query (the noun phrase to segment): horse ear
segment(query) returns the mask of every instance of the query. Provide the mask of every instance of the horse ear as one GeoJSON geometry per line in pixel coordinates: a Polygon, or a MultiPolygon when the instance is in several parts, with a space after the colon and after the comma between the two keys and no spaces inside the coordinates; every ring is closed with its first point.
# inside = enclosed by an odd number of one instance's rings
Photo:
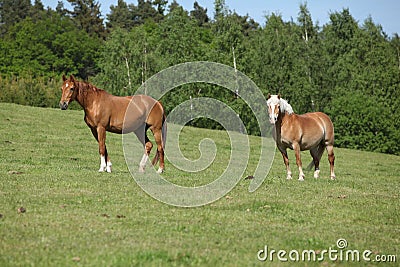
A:
{"type": "Polygon", "coordinates": [[[73,75],[71,73],[70,77],[70,81],[73,82],[75,81],[75,79],[73,75]]]}
{"type": "Polygon", "coordinates": [[[282,98],[281,97],[281,94],[279,92],[278,94],[278,99],[282,98]]]}
{"type": "Polygon", "coordinates": [[[267,99],[270,99],[271,98],[271,94],[269,93],[268,92],[267,99]]]}
{"type": "Polygon", "coordinates": [[[64,73],[62,77],[62,78],[64,82],[68,79],[66,77],[64,73]]]}

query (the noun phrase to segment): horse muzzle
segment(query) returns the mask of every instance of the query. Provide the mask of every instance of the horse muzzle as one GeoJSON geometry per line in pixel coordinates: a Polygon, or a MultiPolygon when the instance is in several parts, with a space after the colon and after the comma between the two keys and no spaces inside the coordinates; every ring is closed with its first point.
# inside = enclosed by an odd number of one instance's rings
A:
{"type": "Polygon", "coordinates": [[[68,102],[64,101],[65,102],[60,102],[59,105],[61,109],[62,110],[66,110],[68,107],[68,102]]]}
{"type": "Polygon", "coordinates": [[[276,123],[278,118],[274,116],[270,116],[269,119],[270,123],[273,125],[276,123]]]}

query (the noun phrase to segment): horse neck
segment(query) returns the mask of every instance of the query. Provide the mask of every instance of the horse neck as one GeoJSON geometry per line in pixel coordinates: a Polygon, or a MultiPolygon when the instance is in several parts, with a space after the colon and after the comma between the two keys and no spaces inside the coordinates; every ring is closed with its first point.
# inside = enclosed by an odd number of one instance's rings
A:
{"type": "Polygon", "coordinates": [[[81,82],[79,82],[78,89],[78,93],[76,99],[76,100],[85,110],[91,107],[92,103],[93,105],[95,94],[98,92],[93,91],[88,85],[81,82]]]}
{"type": "Polygon", "coordinates": [[[286,124],[287,123],[287,119],[291,115],[286,112],[281,112],[279,115],[277,120],[274,125],[274,130],[273,137],[275,141],[276,141],[278,145],[281,143],[282,126],[286,124]]]}
{"type": "Polygon", "coordinates": [[[278,133],[280,134],[281,129],[282,125],[285,125],[286,124],[288,119],[291,114],[290,114],[285,111],[280,113],[277,120],[275,124],[277,132],[278,133]]]}

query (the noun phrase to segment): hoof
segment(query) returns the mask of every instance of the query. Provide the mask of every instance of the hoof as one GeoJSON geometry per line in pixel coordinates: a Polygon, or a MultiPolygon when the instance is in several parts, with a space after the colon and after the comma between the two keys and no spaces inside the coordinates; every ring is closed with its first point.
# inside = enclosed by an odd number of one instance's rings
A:
{"type": "Polygon", "coordinates": [[[299,177],[298,181],[304,181],[304,177],[299,177]]]}
{"type": "Polygon", "coordinates": [[[106,171],[109,173],[113,172],[112,171],[112,164],[109,160],[109,162],[107,162],[106,171]]]}
{"type": "Polygon", "coordinates": [[[314,173],[314,178],[317,178],[315,179],[319,178],[319,176],[320,170],[316,170],[314,173]]]}
{"type": "Polygon", "coordinates": [[[164,172],[164,169],[163,168],[159,168],[157,171],[158,174],[160,174],[164,172]]]}
{"type": "Polygon", "coordinates": [[[142,173],[146,172],[145,171],[145,168],[141,166],[139,168],[139,172],[142,173]]]}
{"type": "Polygon", "coordinates": [[[336,180],[336,176],[334,175],[330,177],[332,181],[333,180],[336,180]]]}

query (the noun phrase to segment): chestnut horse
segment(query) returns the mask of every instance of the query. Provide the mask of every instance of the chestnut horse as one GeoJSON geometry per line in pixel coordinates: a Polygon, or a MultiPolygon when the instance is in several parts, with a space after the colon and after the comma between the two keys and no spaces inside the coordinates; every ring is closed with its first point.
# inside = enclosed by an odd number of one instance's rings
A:
{"type": "Polygon", "coordinates": [[[289,166],[289,161],[287,153],[287,148],[295,150],[296,162],[299,169],[299,180],[303,181],[305,176],[302,169],[302,164],[300,155],[300,151],[309,150],[313,160],[309,167],[315,166],[314,178],[319,178],[319,166],[320,160],[325,149],[326,148],[330,165],[330,175],[331,179],[335,179],[334,168],[334,160],[335,158],[333,150],[334,138],[334,127],[329,117],[325,114],[321,112],[314,112],[301,115],[295,114],[292,108],[288,102],[280,97],[280,95],[268,95],[267,103],[270,123],[274,125],[275,130],[273,134],[278,148],[282,154],[284,162],[286,166],[287,174],[287,179],[292,179],[292,173],[289,166]]]}
{"type": "Polygon", "coordinates": [[[146,95],[138,95],[123,97],[114,96],[86,82],[78,81],[71,75],[68,80],[63,74],[62,94],[59,106],[62,110],[66,110],[70,102],[75,100],[81,105],[85,112],[84,120],[90,129],[93,135],[98,142],[100,158],[101,162],[99,172],[111,172],[111,161],[105,145],[106,135],[106,131],[120,134],[134,132],[144,147],[144,154],[140,163],[139,171],[143,172],[151,150],[153,145],[147,136],[147,130],[150,128],[157,144],[157,152],[153,160],[153,166],[159,161],[159,173],[164,172],[164,149],[166,137],[166,124],[164,110],[160,102],[146,95]]]}

